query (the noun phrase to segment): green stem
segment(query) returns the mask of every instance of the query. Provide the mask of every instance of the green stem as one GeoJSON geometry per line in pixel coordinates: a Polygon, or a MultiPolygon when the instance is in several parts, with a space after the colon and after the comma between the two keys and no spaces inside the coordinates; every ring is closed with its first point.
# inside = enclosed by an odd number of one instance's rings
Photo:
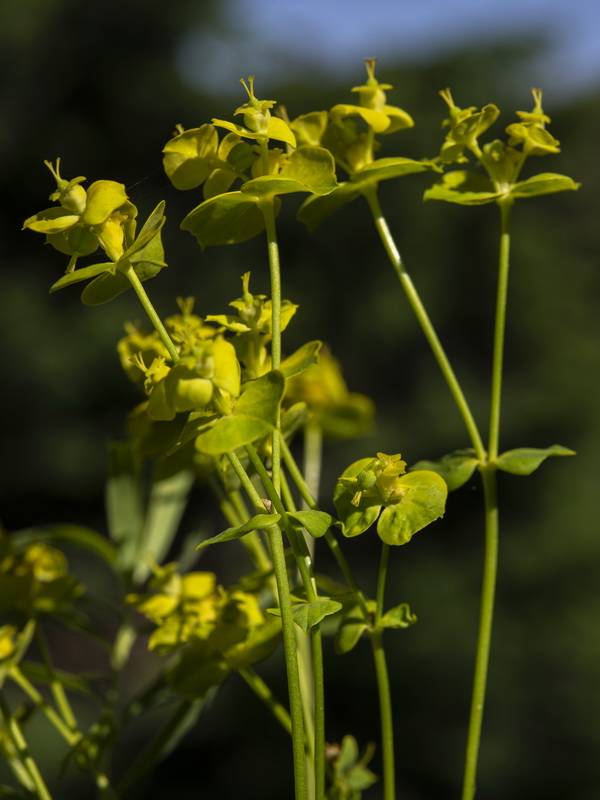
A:
{"type": "Polygon", "coordinates": [[[292,735],[292,722],[289,713],[284,707],[276,698],[270,688],[252,667],[245,667],[238,670],[238,672],[257,696],[269,709],[288,734],[292,735]]]}
{"type": "MultiPolygon", "coordinates": [[[[179,355],[172,340],[157,313],[131,263],[126,261],[127,267],[123,272],[130,282],[150,320],[158,333],[163,343],[167,349],[174,363],[178,363],[179,355]]],[[[101,232],[96,233],[98,240],[110,259],[115,263],[119,261],[121,256],[101,232]]]]}
{"type": "Polygon", "coordinates": [[[74,745],[81,739],[81,733],[72,731],[68,728],[52,707],[48,705],[42,696],[35,687],[25,676],[17,666],[13,666],[9,672],[9,676],[30,698],[34,703],[44,714],[50,722],[70,746],[74,745]]]}
{"type": "MultiPolygon", "coordinates": [[[[249,517],[249,514],[240,513],[236,507],[233,500],[233,492],[227,497],[212,475],[209,479],[209,484],[219,504],[219,507],[224,517],[232,526],[237,527],[245,523],[249,517]]],[[[239,540],[247,551],[257,569],[265,571],[272,569],[272,565],[269,557],[257,532],[251,531],[239,540]]]]}
{"type": "MultiPolygon", "coordinates": [[[[315,797],[320,800],[324,797],[325,775],[325,746],[324,693],[322,638],[320,625],[316,624],[310,630],[312,649],[312,666],[314,701],[314,751],[315,797]]],[[[310,553],[304,539],[289,522],[281,499],[253,446],[247,445],[246,450],[276,511],[282,518],[280,524],[284,529],[292,547],[306,593],[308,602],[316,602],[318,598],[310,553]]]]}
{"type": "Polygon", "coordinates": [[[377,587],[374,629],[370,633],[374,659],[379,698],[381,730],[383,776],[383,794],[384,800],[396,800],[395,789],[395,767],[393,719],[388,669],[383,643],[383,629],[378,625],[384,612],[384,603],[385,587],[388,568],[390,549],[389,545],[383,544],[382,547],[377,587]]]}
{"type": "MultiPolygon", "coordinates": [[[[279,251],[277,239],[273,198],[269,198],[261,202],[260,206],[265,222],[270,273],[272,313],[272,334],[271,349],[272,369],[279,370],[281,362],[281,280],[279,251]]],[[[272,436],[272,467],[273,483],[278,494],[280,489],[281,449],[281,439],[278,419],[277,427],[272,436]]]]}
{"type": "Polygon", "coordinates": [[[383,800],[396,800],[395,789],[394,760],[393,727],[390,686],[386,659],[383,645],[381,628],[377,628],[369,633],[372,647],[375,666],[379,698],[382,742],[383,786],[383,800]]]}
{"type": "Polygon", "coordinates": [[[26,740],[18,723],[6,701],[2,692],[0,692],[0,711],[4,719],[4,723],[7,733],[18,756],[21,765],[20,769],[25,771],[18,779],[28,777],[39,800],[53,800],[35,761],[30,754],[28,749],[26,740]]]}
{"type": "MultiPolygon", "coordinates": [[[[348,585],[351,589],[366,621],[370,620],[370,615],[365,598],[351,569],[333,533],[330,529],[325,535],[326,541],[348,585]]],[[[304,478],[285,440],[282,440],[282,453],[285,464],[292,478],[296,484],[304,501],[310,509],[318,509],[318,504],[304,478]]]]}
{"type": "Polygon", "coordinates": [[[494,339],[492,377],[490,423],[489,434],[489,458],[492,462],[497,458],[498,452],[501,400],[502,377],[506,315],[510,249],[510,225],[512,206],[512,201],[500,203],[501,219],[501,231],[496,311],[494,339]]]}
{"type": "Polygon", "coordinates": [[[497,473],[494,461],[498,455],[500,423],[501,396],[508,281],[510,257],[510,225],[512,204],[511,200],[499,203],[501,214],[501,231],[492,370],[488,462],[480,468],[483,484],[485,508],[485,547],[478,642],[476,655],[468,736],[465,761],[462,800],[473,800],[476,788],[476,777],[489,663],[497,573],[499,526],[497,498],[497,473]]]}
{"type": "Polygon", "coordinates": [[[390,260],[396,272],[403,289],[420,325],[449,388],[453,398],[466,427],[473,446],[479,459],[485,460],[485,449],[476,423],[467,401],[435,330],[415,287],[406,269],[389,228],[381,210],[376,187],[362,190],[370,207],[377,230],[390,260]]]}
{"type": "Polygon", "coordinates": [[[496,469],[491,463],[481,469],[484,491],[486,540],[480,611],[479,631],[474,673],[471,708],[466,752],[462,800],[471,800],[475,796],[476,776],[486,689],[493,620],[498,550],[498,511],[496,493],[496,469]]]}
{"type": "Polygon", "coordinates": [[[39,624],[36,628],[36,639],[41,656],[47,671],[50,682],[50,687],[57,707],[65,723],[73,733],[79,734],[78,725],[66,693],[63,686],[56,677],[49,648],[46,639],[39,624]]]}
{"type": "MultiPolygon", "coordinates": [[[[304,750],[305,736],[302,703],[292,607],[282,535],[277,526],[270,526],[266,531],[270,545],[277,586],[279,603],[281,611],[283,639],[292,725],[292,738],[295,788],[295,800],[307,800],[307,785],[304,758],[304,750]]],[[[233,451],[226,455],[257,513],[264,513],[264,504],[240,461],[233,451]]]]}

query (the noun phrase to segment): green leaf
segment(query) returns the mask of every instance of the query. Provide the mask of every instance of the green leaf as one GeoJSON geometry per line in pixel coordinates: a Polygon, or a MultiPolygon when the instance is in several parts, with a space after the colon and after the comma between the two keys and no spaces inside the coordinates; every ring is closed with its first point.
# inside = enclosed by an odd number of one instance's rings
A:
{"type": "Polygon", "coordinates": [[[541,173],[521,182],[516,183],[511,189],[510,194],[514,197],[529,197],[548,194],[568,190],[577,190],[581,185],[570,178],[559,174],[547,173],[541,173]]]}
{"type": "Polygon", "coordinates": [[[187,190],[194,188],[202,184],[208,177],[214,167],[219,140],[216,129],[211,124],[204,124],[198,128],[187,130],[170,140],[163,149],[164,156],[163,165],[166,173],[176,189],[187,190]]]}
{"type": "Polygon", "coordinates": [[[407,491],[399,502],[384,508],[377,525],[377,532],[383,542],[389,545],[401,545],[407,543],[415,533],[425,527],[438,518],[443,516],[448,490],[446,483],[442,477],[433,471],[417,471],[408,473],[398,478],[398,484],[407,491]]]}
{"type": "Polygon", "coordinates": [[[83,268],[74,270],[73,272],[68,273],[63,276],[51,286],[49,292],[52,293],[75,283],[91,279],[105,272],[109,272],[114,274],[116,270],[116,266],[114,262],[105,262],[96,264],[83,268]]]}
{"type": "Polygon", "coordinates": [[[246,383],[231,415],[222,417],[208,430],[197,437],[196,446],[199,451],[211,455],[226,453],[271,433],[276,427],[279,416],[280,402],[284,392],[285,380],[281,372],[273,370],[253,381],[246,383]]]}
{"type": "Polygon", "coordinates": [[[39,662],[21,661],[20,668],[24,675],[32,682],[49,684],[51,680],[55,680],[67,689],[71,691],[76,691],[82,694],[91,695],[92,691],[91,687],[88,681],[79,676],[53,667],[51,677],[46,667],[39,662]]]}
{"type": "Polygon", "coordinates": [[[544,449],[528,448],[519,448],[508,451],[498,456],[495,463],[500,470],[517,475],[528,475],[535,471],[545,459],[551,456],[564,456],[575,455],[575,451],[559,445],[554,445],[544,449]]]}
{"type": "Polygon", "coordinates": [[[282,517],[278,514],[257,514],[242,525],[238,527],[231,527],[214,537],[204,540],[198,545],[196,549],[201,549],[209,545],[220,542],[238,539],[252,531],[269,527],[278,523],[282,517]]]}
{"type": "Polygon", "coordinates": [[[293,618],[295,623],[306,633],[314,626],[318,624],[327,616],[335,614],[342,609],[342,604],[336,601],[325,599],[319,599],[319,600],[293,607],[293,618]]]}
{"type": "Polygon", "coordinates": [[[316,195],[326,195],[332,192],[338,186],[335,176],[335,164],[330,152],[323,148],[306,146],[294,151],[289,158],[289,163],[276,175],[264,175],[246,182],[241,187],[241,192],[260,198],[296,192],[309,192],[316,195]]]}
{"type": "Polygon", "coordinates": [[[142,283],[154,276],[166,266],[161,238],[161,229],[165,221],[164,214],[164,201],[161,201],[149,216],[134,243],[123,254],[111,271],[107,270],[92,281],[84,290],[81,297],[83,303],[87,305],[100,305],[110,301],[131,287],[131,283],[124,273],[131,266],[142,283]]]}
{"type": "Polygon", "coordinates": [[[323,537],[334,522],[333,518],[325,512],[313,510],[288,512],[288,517],[302,526],[309,534],[315,538],[323,537]]]}
{"type": "Polygon", "coordinates": [[[127,201],[127,196],[124,185],[115,181],[105,180],[100,180],[91,184],[87,191],[87,202],[85,210],[81,218],[81,223],[90,226],[99,225],[106,221],[110,215],[127,201]]]}
{"type": "Polygon", "coordinates": [[[118,546],[118,561],[120,568],[126,571],[132,570],[139,556],[138,550],[143,527],[144,513],[142,506],[141,460],[137,445],[131,439],[121,442],[112,442],[109,446],[109,472],[105,494],[106,510],[109,536],[118,546]]]}
{"type": "Polygon", "coordinates": [[[351,182],[339,183],[337,188],[329,194],[324,196],[313,196],[308,198],[302,205],[297,214],[297,218],[300,222],[304,223],[311,232],[315,230],[321,223],[338,210],[362,194],[360,188],[355,184],[351,182]]]}
{"type": "MultiPolygon", "coordinates": [[[[293,605],[292,610],[294,622],[306,633],[314,626],[322,622],[325,617],[335,614],[343,608],[342,603],[325,598],[320,599],[312,602],[297,604],[293,605]]],[[[281,617],[281,608],[269,608],[267,612],[274,616],[281,617]]]]}
{"type": "Polygon", "coordinates": [[[446,173],[443,178],[424,193],[424,200],[438,200],[467,205],[479,205],[492,202],[503,196],[502,192],[496,191],[490,179],[478,173],[459,170],[446,173]]]}
{"type": "Polygon", "coordinates": [[[189,493],[194,483],[195,476],[189,469],[153,482],[140,541],[137,548],[137,556],[134,573],[134,579],[137,584],[142,583],[151,572],[146,555],[151,554],[157,563],[162,563],[175,538],[184,512],[187,506],[189,493]]]}
{"type": "Polygon", "coordinates": [[[380,181],[433,170],[441,173],[441,168],[434,162],[427,160],[417,161],[412,159],[400,157],[380,158],[353,173],[351,177],[351,182],[355,184],[367,183],[376,184],[380,181]]]}
{"type": "MultiPolygon", "coordinates": [[[[258,206],[256,197],[237,191],[218,195],[207,200],[190,212],[184,219],[180,226],[182,230],[188,231],[194,235],[203,250],[207,246],[237,243],[247,241],[262,232],[265,226],[263,214],[258,206]]],[[[276,214],[279,208],[277,204],[275,210],[276,214]]]]}
{"type": "Polygon", "coordinates": [[[396,629],[409,627],[417,621],[417,617],[412,613],[408,604],[403,603],[386,612],[379,621],[379,625],[385,628],[392,628],[396,629]]]}
{"type": "Polygon", "coordinates": [[[289,378],[300,373],[310,366],[319,363],[318,354],[322,345],[322,341],[316,340],[304,344],[288,357],[283,360],[280,369],[285,378],[289,378]]]}
{"type": "Polygon", "coordinates": [[[455,451],[442,457],[436,461],[421,460],[410,467],[410,471],[423,470],[429,470],[437,473],[446,481],[449,491],[456,490],[470,479],[479,462],[473,449],[469,448],[455,451]]]}
{"type": "MultiPolygon", "coordinates": [[[[360,606],[356,605],[350,609],[341,622],[338,632],[335,639],[334,647],[336,654],[344,654],[353,649],[368,626],[360,606]]],[[[367,609],[374,614],[377,604],[373,601],[367,601],[367,609]]]]}

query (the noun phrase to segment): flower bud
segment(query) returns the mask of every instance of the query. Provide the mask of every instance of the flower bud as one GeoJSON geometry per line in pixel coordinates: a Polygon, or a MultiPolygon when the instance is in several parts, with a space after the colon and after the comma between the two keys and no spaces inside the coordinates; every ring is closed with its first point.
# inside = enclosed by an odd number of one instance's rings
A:
{"type": "Polygon", "coordinates": [[[48,160],[44,162],[55,178],[57,183],[57,191],[52,194],[49,199],[60,202],[63,207],[74,214],[81,215],[85,210],[87,203],[87,194],[85,189],[80,184],[87,179],[81,176],[70,181],[60,178],[60,159],[57,159],[55,168],[48,160]]]}

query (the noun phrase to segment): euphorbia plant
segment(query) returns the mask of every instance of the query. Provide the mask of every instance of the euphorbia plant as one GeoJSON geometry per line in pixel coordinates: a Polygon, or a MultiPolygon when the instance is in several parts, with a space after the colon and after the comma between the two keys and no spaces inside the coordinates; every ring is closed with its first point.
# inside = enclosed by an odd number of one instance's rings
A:
{"type": "MultiPolygon", "coordinates": [[[[275,101],[256,98],[253,77],[243,82],[248,100],[234,112],[241,123],[218,119],[187,130],[180,125],[164,149],[164,169],[176,189],[203,191],[181,224],[204,247],[239,243],[265,233],[272,296],[252,294],[250,272],[242,274],[242,294],[229,304],[235,313],[197,315],[193,298],[179,299],[179,312],[161,321],[143,285],[166,265],[161,240],[165,203],[160,203],[137,234],[137,209],[118,182],[61,178],[59,161],[47,164],[56,182],[55,205],[25,220],[25,227],[45,234],[48,242],[69,257],[66,273],[51,290],[91,280],[82,293],[83,303],[99,306],[132,286],[155,330],[128,325],[117,347],[125,372],[140,388],[140,404],[128,415],[128,440],[113,445],[107,495],[109,539],[77,527],[21,532],[2,538],[0,608],[7,618],[0,632],[0,677],[15,682],[67,743],[70,761],[91,773],[101,798],[121,798],[170,750],[201,712],[202,702],[236,672],[263,701],[291,736],[295,800],[356,800],[377,778],[368,766],[373,747],[360,756],[356,739],[348,734],[339,745],[326,744],[326,690],[322,636],[333,632],[337,653],[348,653],[364,635],[371,641],[381,717],[382,788],[384,800],[396,800],[394,727],[402,718],[393,714],[383,632],[412,626],[417,619],[405,601],[387,609],[385,599],[391,552],[444,514],[447,492],[461,487],[478,469],[484,486],[486,543],[479,640],[462,800],[473,798],[492,622],[498,533],[496,471],[529,474],[548,456],[571,454],[565,447],[524,448],[498,453],[510,214],[514,200],[578,187],[569,177],[547,173],[519,180],[528,156],[558,153],[558,142],[547,132],[540,92],[534,92],[535,107],[507,128],[508,140],[478,144],[499,114],[495,107],[458,109],[447,89],[441,93],[450,111],[447,138],[436,158],[376,157],[380,137],[414,125],[408,113],[387,103],[388,84],[379,84],[370,58],[366,84],[355,88],[356,104],[339,103],[329,111],[311,111],[291,121],[275,101]],[[373,410],[369,398],[348,392],[338,365],[319,341],[310,341],[286,356],[281,337],[299,307],[283,298],[276,220],[284,194],[306,195],[297,217],[312,229],[349,202],[364,195],[383,244],[464,421],[469,445],[437,460],[407,464],[400,454],[365,453],[339,476],[331,502],[320,503],[319,478],[323,438],[360,436],[370,426],[373,410]],[[441,175],[424,197],[468,205],[497,202],[502,218],[488,445],[484,445],[475,417],[396,247],[378,200],[379,182],[422,172],[441,175]],[[87,548],[111,565],[121,588],[116,637],[109,645],[108,681],[116,686],[138,636],[149,634],[148,647],[165,661],[138,696],[120,699],[114,688],[100,699],[97,722],[84,733],[67,695],[89,682],[56,670],[43,634],[46,614],[88,631],[90,625],[77,607],[82,588],[55,546],[62,541],[87,548]],[[225,588],[213,572],[196,570],[185,548],[178,562],[166,562],[194,478],[209,485],[229,527],[194,543],[199,551],[210,546],[244,547],[253,569],[225,588]],[[162,728],[123,774],[115,774],[110,752],[131,720],[167,699],[174,705],[162,728]],[[364,594],[351,567],[352,538],[370,531],[382,541],[375,599],[364,594]],[[290,702],[276,699],[255,666],[271,655],[282,640],[290,702]],[[317,575],[313,567],[318,539],[330,548],[340,569],[336,576],[317,575]],[[47,702],[33,685],[41,667],[25,661],[32,636],[37,637],[43,679],[50,683],[53,701],[47,702]],[[484,172],[446,169],[472,155],[484,172]],[[297,464],[291,443],[304,432],[304,465],[297,464]],[[76,264],[100,250],[102,261],[82,268],[76,264]]],[[[24,733],[26,717],[2,695],[2,748],[23,793],[47,800],[51,795],[24,733]]],[[[402,442],[390,442],[385,448],[394,453],[402,442]]]]}

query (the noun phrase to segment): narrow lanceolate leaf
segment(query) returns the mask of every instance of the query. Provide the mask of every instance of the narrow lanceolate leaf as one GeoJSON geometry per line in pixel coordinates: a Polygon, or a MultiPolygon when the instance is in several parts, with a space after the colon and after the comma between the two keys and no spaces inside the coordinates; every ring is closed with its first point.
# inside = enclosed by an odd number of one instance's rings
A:
{"type": "Polygon", "coordinates": [[[551,456],[562,456],[575,455],[575,451],[559,445],[554,445],[544,449],[528,448],[519,448],[505,452],[496,458],[496,464],[499,469],[503,471],[518,475],[528,475],[535,471],[541,464],[547,458],[551,456]]]}
{"type": "Polygon", "coordinates": [[[196,549],[201,549],[209,545],[220,542],[238,539],[250,532],[255,530],[262,529],[277,524],[281,518],[279,514],[261,514],[254,516],[244,524],[238,527],[232,527],[227,529],[218,535],[205,540],[198,545],[196,549]]]}
{"type": "Polygon", "coordinates": [[[305,528],[308,533],[315,538],[323,537],[334,522],[333,518],[325,512],[313,510],[300,511],[288,512],[288,517],[294,522],[305,528]]]}
{"type": "Polygon", "coordinates": [[[52,285],[49,292],[52,293],[73,284],[94,278],[103,273],[108,272],[114,273],[116,270],[116,266],[114,262],[103,262],[85,267],[66,274],[52,285]]]}
{"type": "Polygon", "coordinates": [[[196,446],[199,451],[211,455],[226,453],[260,438],[272,432],[277,424],[281,399],[283,395],[285,380],[281,372],[273,370],[254,381],[248,382],[244,387],[231,415],[222,417],[208,430],[197,437],[196,446]]]}
{"type": "MultiPolygon", "coordinates": [[[[181,224],[182,229],[190,232],[196,238],[202,249],[209,246],[237,243],[247,241],[262,232],[265,226],[263,214],[257,204],[257,197],[237,191],[218,195],[207,200],[194,209],[186,216],[181,224]]],[[[276,203],[275,212],[280,208],[276,203]]]]}
{"type": "Polygon", "coordinates": [[[338,186],[335,176],[335,164],[332,156],[326,149],[319,147],[306,146],[295,151],[290,155],[289,162],[277,175],[265,175],[246,182],[241,188],[242,192],[259,198],[296,192],[307,192],[318,195],[326,195],[332,192],[338,186]]]}
{"type": "Polygon", "coordinates": [[[455,451],[442,457],[436,461],[421,460],[410,467],[410,471],[423,470],[429,470],[437,473],[445,480],[449,491],[457,489],[469,480],[477,466],[479,462],[475,455],[475,451],[469,448],[455,451]]]}
{"type": "Polygon", "coordinates": [[[402,476],[398,479],[398,484],[407,490],[400,502],[387,506],[382,512],[377,525],[377,532],[382,541],[389,545],[401,545],[407,543],[415,533],[443,515],[448,491],[446,483],[442,477],[433,471],[414,471],[402,476]]]}
{"type": "Polygon", "coordinates": [[[492,202],[502,197],[503,193],[495,191],[494,187],[490,179],[477,173],[459,170],[446,173],[443,178],[424,193],[424,200],[438,200],[467,205],[478,205],[492,202]]]}
{"type": "Polygon", "coordinates": [[[570,178],[559,174],[547,173],[541,173],[521,182],[515,184],[510,191],[511,196],[516,197],[529,197],[548,194],[568,190],[577,190],[581,185],[570,178]]]}

